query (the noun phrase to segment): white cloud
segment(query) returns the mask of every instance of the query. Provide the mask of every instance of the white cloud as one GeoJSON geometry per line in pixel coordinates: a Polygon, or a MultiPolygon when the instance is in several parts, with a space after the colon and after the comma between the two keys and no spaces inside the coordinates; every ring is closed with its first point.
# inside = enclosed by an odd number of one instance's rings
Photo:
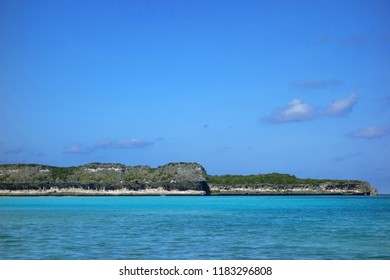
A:
{"type": "Polygon", "coordinates": [[[15,149],[11,149],[6,151],[4,154],[13,155],[21,154],[23,151],[23,149],[21,148],[17,148],[15,149]]]}
{"type": "Polygon", "coordinates": [[[371,126],[370,127],[352,132],[351,134],[350,132],[350,136],[356,138],[364,138],[368,139],[379,138],[386,136],[390,134],[390,126],[385,127],[381,127],[371,126]]]}
{"type": "Polygon", "coordinates": [[[94,146],[94,149],[100,149],[109,148],[114,143],[109,139],[107,138],[99,140],[94,146]]]}
{"type": "Polygon", "coordinates": [[[383,101],[386,105],[390,105],[390,95],[386,95],[383,99],[383,101]]]}
{"type": "Polygon", "coordinates": [[[337,86],[342,84],[343,83],[341,80],[335,79],[329,79],[327,80],[316,80],[318,81],[312,80],[308,80],[298,81],[290,83],[290,87],[296,89],[324,89],[337,86]]]}
{"type": "Polygon", "coordinates": [[[85,148],[78,144],[73,144],[64,149],[64,153],[73,154],[87,154],[91,152],[91,149],[85,148]]]}
{"type": "Polygon", "coordinates": [[[336,116],[336,117],[340,116],[344,116],[351,112],[351,111],[353,107],[356,103],[359,96],[355,93],[353,93],[344,99],[340,99],[335,101],[328,105],[326,109],[325,110],[325,114],[329,116],[336,116]]]}
{"type": "Polygon", "coordinates": [[[116,142],[115,141],[114,147],[119,148],[127,149],[132,148],[143,148],[153,144],[150,142],[145,140],[133,139],[127,140],[129,139],[123,139],[125,140],[120,140],[116,142]]]}
{"type": "Polygon", "coordinates": [[[346,160],[357,157],[362,155],[363,153],[359,151],[359,152],[350,153],[338,156],[338,157],[333,158],[333,161],[338,162],[346,160]]]}
{"type": "Polygon", "coordinates": [[[368,39],[366,35],[364,34],[355,34],[355,35],[347,37],[342,38],[338,38],[327,35],[323,35],[318,38],[317,42],[321,44],[329,44],[347,47],[351,47],[355,46],[356,47],[361,46],[367,43],[368,39]]]}
{"type": "Polygon", "coordinates": [[[95,151],[103,149],[118,148],[122,149],[143,148],[144,148],[153,144],[153,143],[145,140],[135,139],[124,139],[116,141],[111,140],[107,138],[99,140],[96,144],[92,146],[87,148],[83,147],[79,144],[73,144],[68,147],[64,149],[64,153],[73,154],[88,154],[95,151]]]}
{"type": "Polygon", "coordinates": [[[315,114],[314,109],[308,104],[304,103],[298,99],[293,99],[288,105],[282,108],[276,109],[271,115],[269,119],[274,122],[279,122],[277,123],[286,122],[299,122],[309,120],[313,118],[314,118],[315,114]]]}

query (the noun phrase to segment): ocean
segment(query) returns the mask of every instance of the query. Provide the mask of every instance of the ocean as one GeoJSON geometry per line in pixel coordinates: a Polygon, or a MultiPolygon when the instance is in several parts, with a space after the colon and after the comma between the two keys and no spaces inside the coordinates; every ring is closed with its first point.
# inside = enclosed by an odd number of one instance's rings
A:
{"type": "Polygon", "coordinates": [[[231,259],[274,260],[312,260],[337,260],[348,259],[353,260],[390,259],[390,196],[224,196],[190,196],[172,197],[168,196],[142,197],[119,196],[121,197],[0,197],[0,259],[7,260],[23,259],[30,260],[35,259],[44,260],[61,259],[74,260],[94,259],[113,260],[125,259],[132,260],[165,259],[192,260],[227,260],[231,259]]]}

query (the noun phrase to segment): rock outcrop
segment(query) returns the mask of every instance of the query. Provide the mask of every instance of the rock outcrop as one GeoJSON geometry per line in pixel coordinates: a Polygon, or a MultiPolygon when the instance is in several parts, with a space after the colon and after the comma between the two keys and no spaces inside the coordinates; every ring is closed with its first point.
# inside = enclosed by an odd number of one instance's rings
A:
{"type": "Polygon", "coordinates": [[[272,174],[262,174],[242,176],[238,175],[208,176],[208,181],[211,194],[226,195],[377,195],[377,189],[366,182],[355,180],[339,180],[317,179],[301,179],[289,174],[270,173],[272,174]]]}
{"type": "Polygon", "coordinates": [[[215,195],[369,195],[373,196],[377,195],[377,190],[365,182],[357,183],[337,183],[328,182],[317,185],[295,184],[290,185],[268,184],[246,185],[241,184],[233,185],[213,184],[209,184],[211,193],[215,195]]]}
{"type": "Polygon", "coordinates": [[[148,166],[127,166],[120,164],[91,163],[86,165],[66,168],[41,165],[4,165],[0,166],[0,195],[209,195],[209,188],[206,181],[206,173],[201,165],[194,163],[172,163],[156,168],[152,168],[148,166]]]}
{"type": "Polygon", "coordinates": [[[147,166],[127,166],[120,164],[91,163],[82,166],[70,167],[57,167],[33,164],[22,164],[0,165],[0,196],[23,195],[352,195],[377,195],[377,190],[368,183],[360,181],[324,180],[306,179],[299,179],[294,176],[276,173],[261,175],[237,176],[228,175],[222,176],[207,176],[206,172],[202,166],[196,163],[172,163],[155,168],[147,166]]]}

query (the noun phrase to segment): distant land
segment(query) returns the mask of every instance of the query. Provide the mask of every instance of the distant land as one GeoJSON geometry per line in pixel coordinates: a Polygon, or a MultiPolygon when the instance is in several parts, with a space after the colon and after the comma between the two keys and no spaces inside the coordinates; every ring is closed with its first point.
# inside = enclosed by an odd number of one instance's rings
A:
{"type": "Polygon", "coordinates": [[[275,173],[252,175],[228,175],[218,176],[208,175],[203,167],[197,163],[171,163],[155,168],[147,166],[126,166],[122,164],[98,163],[90,163],[82,166],[66,167],[59,167],[36,164],[12,164],[0,165],[0,196],[61,196],[70,195],[74,196],[91,195],[133,195],[137,196],[150,195],[283,195],[377,195],[378,191],[367,182],[352,180],[313,179],[300,179],[292,175],[275,173]]]}

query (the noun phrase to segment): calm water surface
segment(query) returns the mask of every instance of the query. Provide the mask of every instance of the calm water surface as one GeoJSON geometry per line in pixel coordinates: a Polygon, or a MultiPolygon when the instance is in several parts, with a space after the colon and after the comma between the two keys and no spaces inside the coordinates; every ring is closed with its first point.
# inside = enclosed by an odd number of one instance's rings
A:
{"type": "Polygon", "coordinates": [[[315,196],[279,197],[256,196],[248,197],[234,196],[230,197],[0,197],[0,259],[321,259],[390,259],[390,196],[366,197],[319,197],[315,196]]]}

